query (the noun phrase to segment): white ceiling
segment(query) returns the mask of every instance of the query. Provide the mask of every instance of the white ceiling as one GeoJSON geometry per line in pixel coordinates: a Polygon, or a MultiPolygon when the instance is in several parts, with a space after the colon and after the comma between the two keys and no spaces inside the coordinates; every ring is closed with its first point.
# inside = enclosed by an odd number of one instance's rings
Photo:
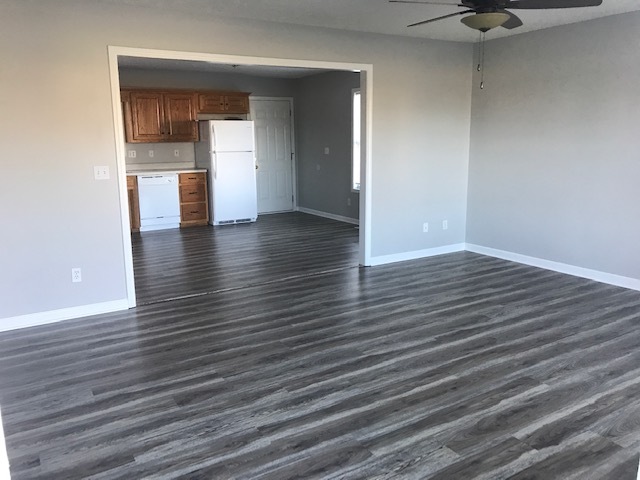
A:
{"type": "MultiPolygon", "coordinates": [[[[193,13],[310,26],[395,35],[465,42],[476,42],[479,34],[460,23],[460,17],[455,17],[431,24],[406,29],[406,24],[459,11],[455,0],[438,0],[444,3],[452,3],[451,7],[444,5],[415,5],[390,3],[386,0],[183,0],[179,2],[172,0],[100,0],[105,2],[130,4],[150,8],[159,8],[166,11],[179,10],[193,13]]],[[[597,7],[544,10],[520,10],[516,12],[525,25],[511,31],[498,27],[487,34],[487,39],[495,38],[632,11],[640,10],[640,0],[604,0],[602,5],[597,7]]]]}

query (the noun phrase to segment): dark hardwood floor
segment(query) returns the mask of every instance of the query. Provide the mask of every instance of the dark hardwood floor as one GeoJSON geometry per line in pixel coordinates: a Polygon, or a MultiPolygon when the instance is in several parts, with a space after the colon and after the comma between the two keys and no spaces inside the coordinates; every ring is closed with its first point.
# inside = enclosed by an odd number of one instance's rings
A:
{"type": "MultiPolygon", "coordinates": [[[[0,334],[0,401],[13,479],[364,479],[591,479],[636,480],[640,443],[640,293],[466,252],[366,269],[352,267],[353,236],[346,234],[329,249],[337,261],[323,273],[285,268],[281,281],[270,268],[252,267],[252,275],[224,273],[225,283],[208,283],[213,293],[144,305],[127,312],[104,315],[0,334]]],[[[254,235],[255,247],[245,238],[235,258],[238,271],[243,269],[243,255],[253,257],[264,239],[281,246],[288,231],[275,228],[270,236],[254,235]]],[[[179,232],[177,244],[206,258],[207,249],[221,240],[179,232]]],[[[283,255],[287,263],[313,262],[304,242],[283,255]]],[[[153,249],[143,236],[137,249],[153,249]]],[[[172,282],[190,281],[176,274],[172,282]]]]}
{"type": "Polygon", "coordinates": [[[358,265],[358,229],[353,225],[296,212],[271,215],[260,215],[256,223],[234,225],[197,227],[188,229],[145,232],[132,235],[132,240],[137,301],[139,305],[183,297],[211,293],[315,273],[358,265]]]}

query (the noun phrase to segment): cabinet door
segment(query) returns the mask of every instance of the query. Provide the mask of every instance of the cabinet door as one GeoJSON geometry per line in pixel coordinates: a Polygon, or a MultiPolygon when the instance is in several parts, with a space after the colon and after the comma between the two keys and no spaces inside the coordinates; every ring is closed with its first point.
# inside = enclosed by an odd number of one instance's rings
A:
{"type": "Polygon", "coordinates": [[[226,96],[225,104],[225,108],[226,112],[231,113],[244,114],[249,112],[249,106],[248,95],[244,94],[242,95],[230,95],[226,96]]]}
{"type": "Polygon", "coordinates": [[[198,131],[196,117],[196,111],[194,103],[194,98],[193,94],[164,93],[164,102],[165,132],[167,138],[165,141],[183,141],[185,142],[198,140],[198,131]]]}
{"type": "Polygon", "coordinates": [[[198,95],[198,109],[199,113],[225,113],[225,96],[221,94],[213,93],[202,93],[198,95]]]}
{"type": "Polygon", "coordinates": [[[130,97],[131,119],[132,134],[130,139],[126,140],[133,142],[154,142],[163,141],[164,133],[163,96],[161,93],[151,92],[131,92],[130,97]]]}
{"type": "Polygon", "coordinates": [[[140,228],[140,218],[139,205],[137,185],[137,176],[127,176],[128,204],[129,202],[130,227],[132,232],[137,232],[140,228]]]}

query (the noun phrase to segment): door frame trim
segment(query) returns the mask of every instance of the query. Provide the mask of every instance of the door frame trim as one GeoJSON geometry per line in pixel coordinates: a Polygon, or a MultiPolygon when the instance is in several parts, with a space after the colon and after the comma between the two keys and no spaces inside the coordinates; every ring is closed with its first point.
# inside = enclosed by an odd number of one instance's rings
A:
{"type": "Polygon", "coordinates": [[[118,57],[122,56],[176,60],[184,60],[228,64],[311,68],[360,72],[361,82],[361,90],[364,96],[363,109],[365,125],[362,133],[364,137],[361,159],[361,175],[359,247],[358,259],[361,266],[371,266],[372,221],[372,167],[373,65],[366,63],[325,61],[306,59],[279,58],[179,51],[117,46],[107,46],[114,128],[114,140],[120,204],[123,261],[128,305],[131,308],[136,306],[135,285],[129,218],[126,179],[126,164],[124,126],[120,93],[118,57]]]}
{"type": "MultiPolygon", "coordinates": [[[[294,97],[255,96],[250,96],[249,99],[250,105],[252,101],[282,101],[286,100],[289,102],[290,112],[290,128],[291,136],[290,140],[291,144],[292,159],[291,164],[291,172],[292,192],[293,198],[291,211],[295,211],[298,206],[298,193],[297,170],[297,157],[295,139],[295,126],[294,97]]],[[[249,117],[253,120],[251,113],[251,107],[249,117]]]]}

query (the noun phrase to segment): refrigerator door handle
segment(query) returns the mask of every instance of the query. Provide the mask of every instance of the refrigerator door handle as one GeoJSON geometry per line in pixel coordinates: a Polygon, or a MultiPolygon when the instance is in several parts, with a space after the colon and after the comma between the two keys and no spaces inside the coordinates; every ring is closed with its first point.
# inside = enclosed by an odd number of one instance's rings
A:
{"type": "Polygon", "coordinates": [[[217,155],[214,151],[210,154],[212,155],[213,163],[213,176],[214,180],[217,179],[217,155]]]}
{"type": "Polygon", "coordinates": [[[216,139],[216,129],[213,123],[210,123],[211,135],[211,142],[212,150],[215,151],[219,150],[216,139]]]}

